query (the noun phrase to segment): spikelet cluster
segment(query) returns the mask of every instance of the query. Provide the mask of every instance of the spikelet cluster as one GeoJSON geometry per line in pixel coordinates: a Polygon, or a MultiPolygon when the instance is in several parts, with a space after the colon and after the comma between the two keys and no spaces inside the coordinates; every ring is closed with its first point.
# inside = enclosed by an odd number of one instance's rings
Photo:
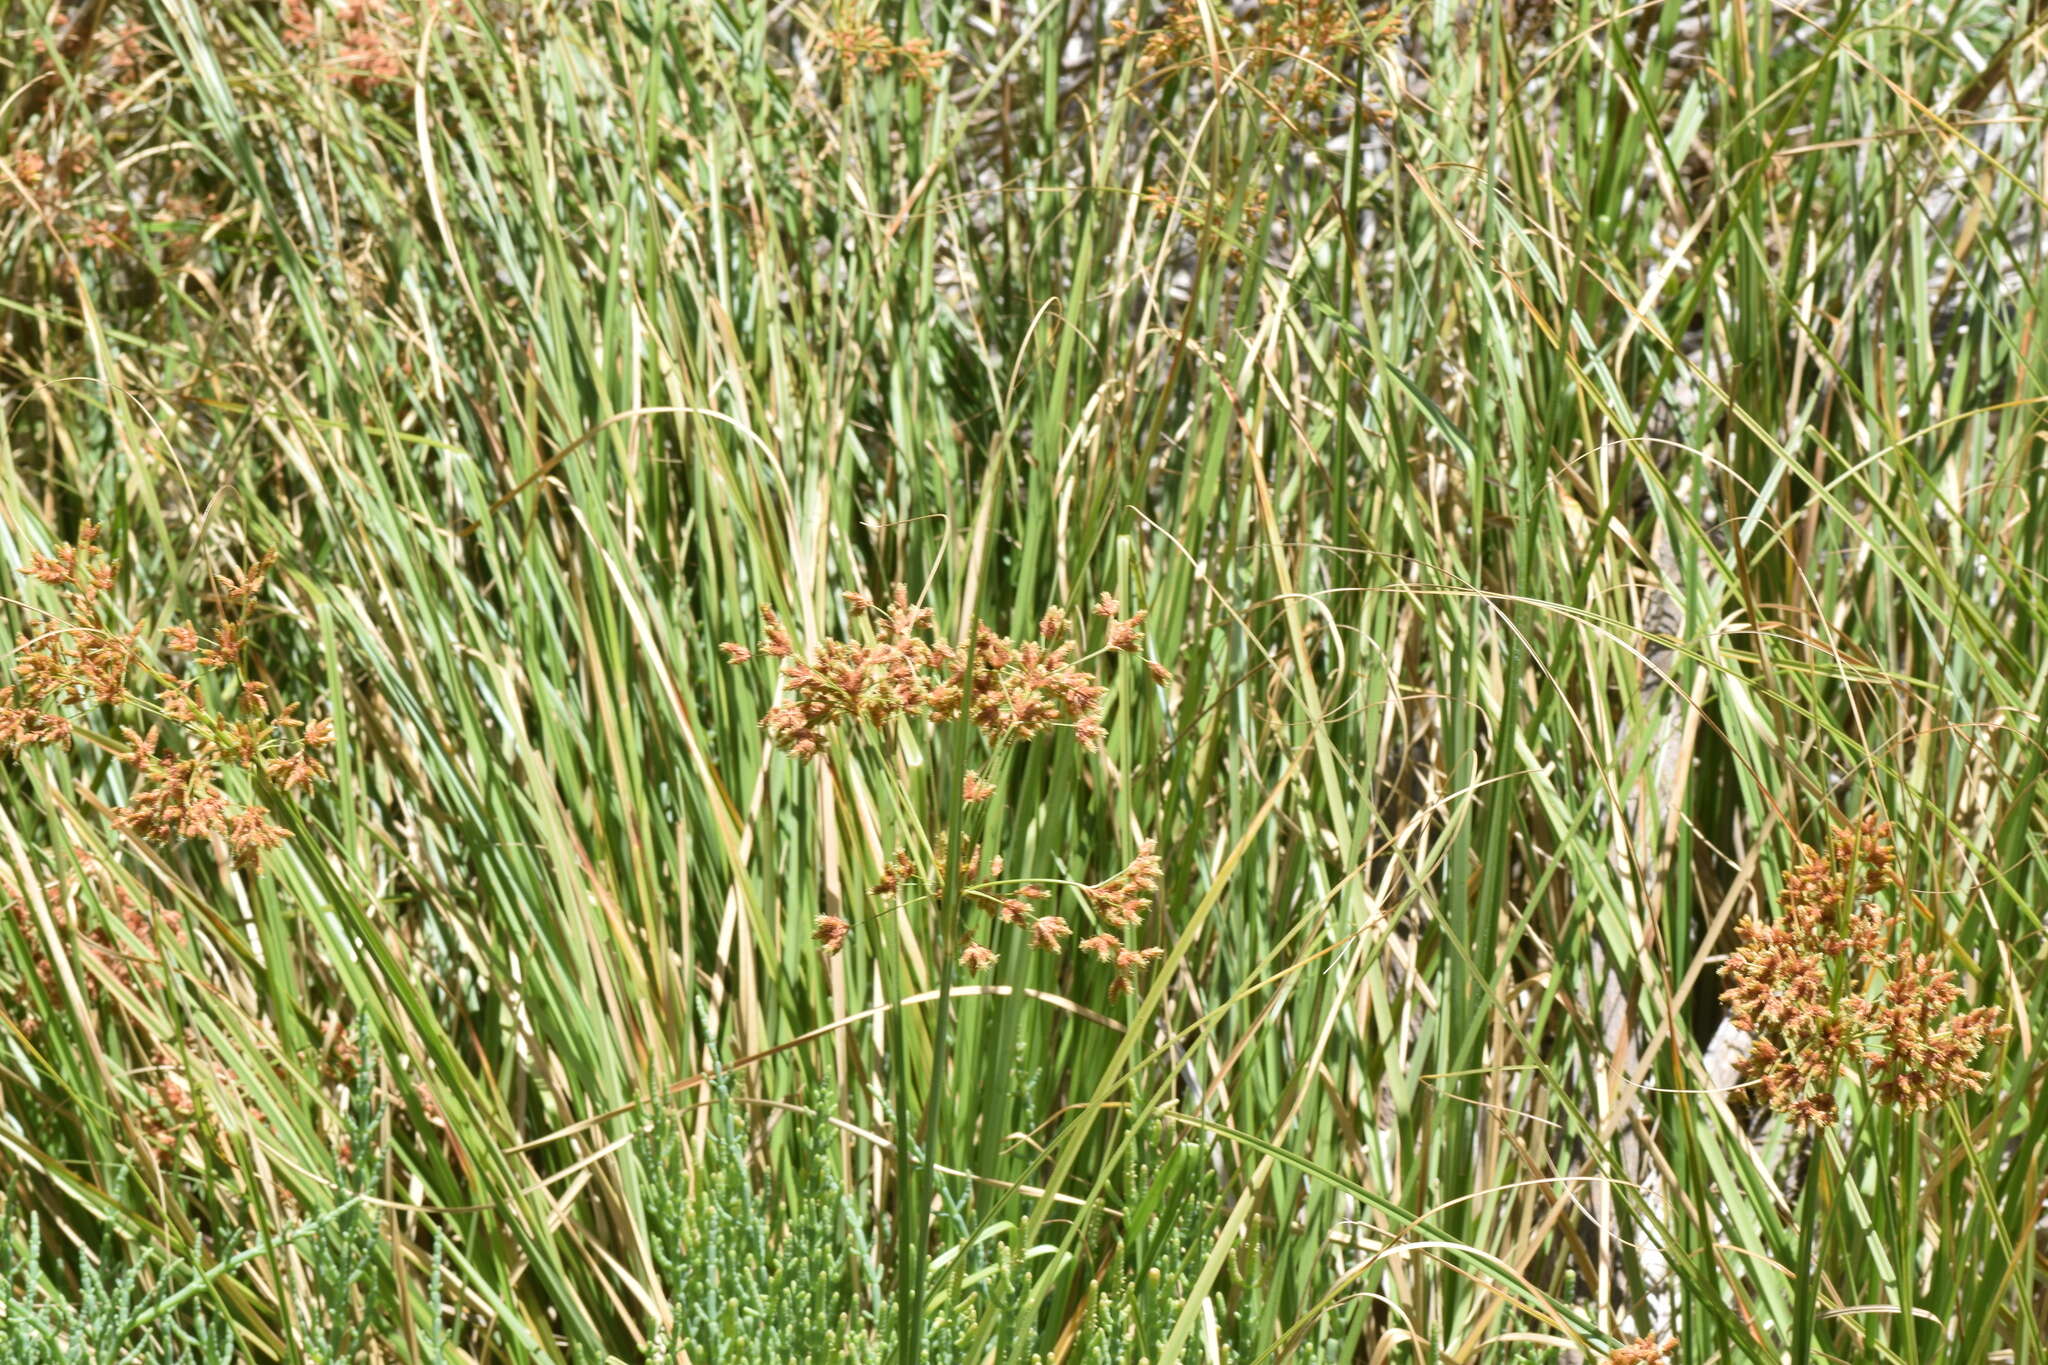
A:
{"type": "MultiPolygon", "coordinates": [[[[835,729],[858,725],[880,730],[907,719],[939,724],[965,718],[994,746],[1026,741],[1063,728],[1086,750],[1096,750],[1107,733],[1098,715],[1107,688],[1076,659],[1068,613],[1055,606],[1040,617],[1036,640],[1014,641],[977,622],[971,644],[960,648],[937,636],[932,610],[912,603],[904,585],[897,584],[883,605],[857,592],[842,595],[855,614],[872,626],[866,641],[827,640],[805,654],[772,608],[762,607],[763,637],[754,647],[729,642],[718,646],[730,662],[742,665],[758,655],[779,659],[786,696],[761,721],[776,747],[806,762],[822,756],[835,729]]],[[[952,879],[965,906],[986,911],[997,924],[1020,932],[1031,949],[1059,955],[1074,930],[1065,917],[1045,912],[1052,893],[1039,884],[1004,877],[1003,859],[941,830],[927,866],[902,847],[892,852],[870,894],[877,897],[937,896],[952,879]]],[[[1118,931],[1136,928],[1160,882],[1160,864],[1153,841],[1145,840],[1129,865],[1103,883],[1080,888],[1096,916],[1118,931]]],[[[1102,625],[1101,653],[1144,655],[1146,611],[1127,614],[1118,599],[1104,592],[1089,611],[1102,625]]],[[[1163,954],[1160,948],[1133,948],[1106,931],[1080,944],[1114,969],[1111,996],[1132,992],[1137,974],[1163,954]]],[[[855,926],[839,914],[816,918],[811,935],[828,958],[842,950],[855,926]]],[[[999,953],[970,933],[959,947],[958,963],[972,975],[997,964],[999,953]]],[[[988,801],[997,788],[976,769],[963,776],[960,799],[969,806],[988,801]]],[[[1146,660],[1148,675],[1162,686],[1173,678],[1162,665],[1146,660]]]]}
{"type": "Polygon", "coordinates": [[[898,68],[913,79],[926,82],[934,81],[949,60],[950,54],[934,48],[927,38],[911,37],[899,43],[891,40],[882,26],[849,6],[842,11],[834,25],[822,33],[822,43],[844,71],[865,70],[876,74],[898,68]]]}
{"type": "Polygon", "coordinates": [[[1652,1336],[1645,1336],[1623,1344],[1611,1351],[1605,1359],[1605,1365],[1664,1365],[1670,1352],[1676,1349],[1678,1342],[1676,1337],[1659,1338],[1652,1336]]]}
{"type": "Polygon", "coordinates": [[[224,768],[241,768],[288,792],[305,790],[327,778],[322,753],[334,738],[330,720],[301,721],[296,703],[277,705],[266,684],[246,676],[247,619],[275,556],[214,580],[221,609],[206,633],[190,622],[166,630],[165,649],[193,658],[198,671],[182,678],[159,665],[144,647],[141,628],[116,617],[111,603],[120,568],[99,545],[100,528],[88,522],[73,543],[34,558],[19,571],[57,590],[62,612],[33,619],[16,641],[15,685],[0,688],[0,755],[71,741],[75,725],[71,711],[94,706],[152,721],[146,732],[123,724],[120,758],[137,776],[129,800],[113,814],[116,827],[148,841],[221,840],[239,869],[259,871],[263,856],[289,836],[261,805],[233,803],[218,784],[224,768]]]}
{"type": "Polygon", "coordinates": [[[1745,918],[1737,928],[1739,945],[1723,966],[1723,997],[1735,1026],[1758,1036],[1739,1072],[1756,1082],[1767,1104],[1805,1129],[1830,1125],[1838,1117],[1834,1091],[1843,1077],[1859,1077],[1879,1102],[1906,1112],[1923,1112],[1962,1092],[1980,1089],[1988,1076],[1971,1065],[1986,1044],[2003,1034],[1996,1006],[1950,1014],[1961,993],[1956,974],[1902,935],[1900,916],[1885,913],[1877,897],[1903,890],[1889,823],[1870,815],[1853,825],[1833,830],[1825,851],[1803,848],[1803,861],[1787,876],[1774,921],[1745,918]]]}
{"type": "MultiPolygon", "coordinates": [[[[761,721],[775,746],[806,762],[822,754],[834,729],[856,723],[883,729],[901,717],[943,723],[965,715],[993,745],[1029,740],[1056,728],[1065,728],[1084,749],[1095,750],[1106,733],[1098,714],[1106,689],[1095,675],[1078,665],[1065,614],[1054,609],[1040,621],[1040,640],[1018,642],[977,623],[971,644],[957,646],[937,636],[932,610],[911,603],[904,585],[897,584],[885,605],[857,593],[844,594],[848,604],[871,624],[870,638],[863,642],[827,639],[805,655],[773,609],[761,607],[764,636],[753,649],[734,642],[719,646],[729,661],[744,664],[757,654],[779,659],[786,696],[761,721]]],[[[1105,596],[1094,611],[1105,619],[1105,649],[1133,654],[1142,649],[1144,612],[1126,618],[1113,598],[1105,596]]]]}
{"type": "MultiPolygon", "coordinates": [[[[1058,955],[1074,931],[1065,917],[1044,912],[1053,892],[1035,883],[1003,880],[1004,866],[1000,855],[985,859],[980,845],[965,845],[955,866],[963,904],[985,911],[996,922],[1022,933],[1029,948],[1058,955]]],[[[1123,929],[1135,928],[1159,883],[1161,870],[1154,840],[1145,840],[1129,865],[1102,883],[1081,888],[1082,895],[1105,922],[1123,929]]],[[[898,897],[920,887],[927,895],[941,894],[951,840],[941,834],[933,866],[925,869],[906,850],[898,849],[891,856],[869,894],[879,897],[898,897]]],[[[1162,948],[1129,948],[1116,936],[1105,932],[1080,942],[1077,946],[1115,969],[1109,992],[1112,998],[1133,991],[1137,974],[1163,954],[1162,948]]],[[[814,935],[828,955],[839,950],[852,930],[850,924],[837,916],[820,916],[814,935]]],[[[960,951],[960,965],[975,975],[998,962],[999,953],[970,936],[960,951]]]]}
{"type": "MultiPolygon", "coordinates": [[[[1361,88],[1341,76],[1347,64],[1394,45],[1406,31],[1406,16],[1385,3],[1361,7],[1350,0],[1285,0],[1260,6],[1248,16],[1234,15],[1228,7],[1205,7],[1196,0],[1166,0],[1149,29],[1124,18],[1111,21],[1110,46],[1136,45],[1141,69],[1162,75],[1185,67],[1257,65],[1257,95],[1274,121],[1295,125],[1320,118],[1339,95],[1361,96],[1361,88]]],[[[1361,109],[1371,117],[1384,117],[1384,111],[1367,99],[1361,109]]]]}
{"type": "Polygon", "coordinates": [[[383,0],[341,0],[332,6],[320,0],[283,0],[280,12],[282,39],[287,47],[315,52],[324,56],[323,68],[329,79],[345,85],[358,96],[367,96],[380,86],[401,84],[410,72],[407,50],[412,20],[400,7],[383,0]]]}

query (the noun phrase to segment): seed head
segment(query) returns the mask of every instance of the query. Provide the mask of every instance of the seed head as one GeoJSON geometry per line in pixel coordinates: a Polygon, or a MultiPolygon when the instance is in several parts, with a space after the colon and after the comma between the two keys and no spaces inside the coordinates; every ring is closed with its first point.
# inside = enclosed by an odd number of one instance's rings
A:
{"type": "Polygon", "coordinates": [[[1668,1353],[1676,1348],[1678,1342],[1676,1337],[1668,1337],[1661,1341],[1654,1337],[1646,1336],[1616,1347],[1606,1358],[1605,1365],[1663,1365],[1668,1353]]]}
{"type": "Polygon", "coordinates": [[[1141,611],[1130,617],[1110,622],[1106,640],[1107,647],[1120,652],[1135,653],[1142,649],[1144,637],[1141,627],[1149,612],[1141,611]]]}
{"type": "Polygon", "coordinates": [[[111,614],[119,566],[100,546],[100,528],[87,522],[71,545],[33,556],[21,572],[61,591],[64,615],[34,621],[17,644],[16,671],[31,707],[16,706],[14,688],[0,689],[0,752],[69,740],[73,722],[49,708],[62,705],[140,706],[129,685],[137,676],[154,684],[160,714],[175,728],[168,748],[160,725],[143,734],[120,725],[129,747],[118,756],[138,774],[129,801],[113,814],[116,827],[145,840],[220,840],[239,869],[258,871],[263,855],[279,846],[289,834],[258,806],[231,806],[217,783],[224,766],[258,771],[288,789],[303,789],[324,778],[327,770],[306,751],[332,741],[331,721],[302,727],[293,705],[276,707],[267,684],[240,675],[248,640],[242,626],[276,556],[268,553],[240,572],[214,579],[226,610],[209,641],[190,621],[165,631],[169,652],[195,654],[201,667],[234,673],[218,687],[233,703],[213,706],[193,678],[175,676],[148,655],[143,629],[111,614]]]}
{"type": "Polygon", "coordinates": [[[1803,861],[1786,876],[1775,921],[1746,918],[1737,926],[1738,946],[1721,968],[1731,1023],[1758,1037],[1737,1070],[1757,1083],[1766,1103],[1804,1129],[1832,1125],[1838,1114],[1833,1091],[1844,1076],[1860,1076],[1879,1102],[1906,1112],[1921,1112],[1984,1084],[1989,1075],[1970,1066],[1985,1045],[2006,1033],[1993,1006],[1948,1016],[1961,993],[1954,974],[1900,935],[1901,918],[1884,912],[1873,897],[1902,889],[1888,823],[1869,816],[1832,832],[1825,853],[1805,848],[1803,861]]]}
{"type": "Polygon", "coordinates": [[[1044,916],[1033,919],[1029,929],[1031,946],[1036,949],[1056,954],[1061,951],[1061,939],[1071,935],[1071,929],[1063,918],[1056,916],[1044,916]]]}
{"type": "Polygon", "coordinates": [[[1158,888],[1161,871],[1155,840],[1147,839],[1141,843],[1138,853],[1124,869],[1104,882],[1084,889],[1084,894],[1106,922],[1120,928],[1136,925],[1150,904],[1149,894],[1158,888]]]}
{"type": "MultiPolygon", "coordinates": [[[[863,641],[825,640],[807,654],[800,653],[773,610],[763,607],[764,637],[753,650],[732,643],[720,647],[735,664],[759,654],[782,659],[783,697],[762,719],[774,745],[806,761],[824,753],[833,730],[858,724],[881,729],[908,718],[938,725],[965,715],[993,745],[1028,741],[1057,726],[1070,727],[1084,748],[1095,748],[1106,733],[1097,716],[1107,688],[1074,661],[1072,645],[1015,641],[979,623],[966,647],[936,637],[932,610],[912,603],[903,584],[896,584],[886,607],[878,607],[860,593],[848,595],[868,622],[871,638],[863,641]]],[[[1135,649],[1137,619],[1112,623],[1112,636],[1135,649]]],[[[1065,625],[1057,608],[1041,621],[1041,630],[1065,625]]]]}
{"type": "Polygon", "coordinates": [[[819,945],[824,956],[829,957],[836,955],[841,950],[851,930],[851,926],[845,919],[829,914],[817,916],[812,936],[819,945]]]}

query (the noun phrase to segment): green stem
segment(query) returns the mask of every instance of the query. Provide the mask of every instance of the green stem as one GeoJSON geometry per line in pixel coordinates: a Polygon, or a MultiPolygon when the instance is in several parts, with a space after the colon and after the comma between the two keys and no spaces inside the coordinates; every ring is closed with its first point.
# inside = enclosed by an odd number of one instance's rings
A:
{"type": "Polygon", "coordinates": [[[1918,1253],[1915,1244],[1919,1218],[1918,1120],[1910,1115],[1897,1127],[1898,1151],[1895,1160],[1881,1169],[1898,1169],[1901,1182],[1893,1206],[1896,1210],[1894,1263],[1898,1281],[1904,1358],[1909,1365],[1919,1365],[1917,1302],[1918,1253]]]}
{"type": "Polygon", "coordinates": [[[1795,1310],[1794,1314],[1791,1365],[1810,1365],[1815,1306],[1817,1294],[1816,1249],[1820,1184],[1823,1176],[1825,1159],[1825,1143],[1813,1140],[1809,1146],[1809,1161],[1801,1196],[1801,1233],[1795,1310]]]}
{"type": "Polygon", "coordinates": [[[910,1169],[901,1178],[912,1202],[898,1220],[904,1238],[899,1247],[899,1359],[903,1365],[918,1365],[921,1355],[933,1171],[942,1158],[938,1148],[945,1127],[939,1120],[945,1105],[950,1023],[950,999],[955,967],[954,949],[962,888],[961,865],[965,850],[974,845],[963,828],[962,784],[968,723],[963,715],[949,726],[946,761],[937,768],[943,782],[942,799],[947,812],[943,886],[937,930],[930,943],[938,973],[938,994],[926,1104],[917,1124],[918,1153],[910,1169]]]}

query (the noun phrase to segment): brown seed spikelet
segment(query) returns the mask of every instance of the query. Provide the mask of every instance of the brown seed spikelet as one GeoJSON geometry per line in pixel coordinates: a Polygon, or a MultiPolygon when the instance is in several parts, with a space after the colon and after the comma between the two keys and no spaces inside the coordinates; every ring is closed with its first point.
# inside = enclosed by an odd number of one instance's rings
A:
{"type": "Polygon", "coordinates": [[[1668,1337],[1662,1340],[1647,1336],[1618,1346],[1606,1357],[1605,1365],[1663,1365],[1668,1353],[1676,1348],[1678,1342],[1676,1337],[1668,1337]]]}
{"type": "Polygon", "coordinates": [[[1161,872],[1155,841],[1148,839],[1141,843],[1136,857],[1121,871],[1102,883],[1085,889],[1086,896],[1105,921],[1116,927],[1125,928],[1139,923],[1145,910],[1151,905],[1149,894],[1157,889],[1161,872]]]}
{"type": "Polygon", "coordinates": [[[1072,931],[1063,917],[1055,916],[1034,917],[1029,927],[1032,948],[1057,954],[1061,949],[1060,939],[1071,935],[1072,931]]]}
{"type": "Polygon", "coordinates": [[[851,925],[843,918],[827,914],[816,918],[812,936],[819,945],[824,956],[831,957],[841,950],[851,930],[851,925]]]}
{"type": "Polygon", "coordinates": [[[1104,933],[1081,942],[1078,948],[1096,955],[1099,960],[1116,968],[1109,990],[1111,998],[1134,992],[1136,975],[1150,966],[1153,961],[1164,955],[1163,948],[1154,947],[1138,950],[1126,947],[1116,936],[1104,933]]]}

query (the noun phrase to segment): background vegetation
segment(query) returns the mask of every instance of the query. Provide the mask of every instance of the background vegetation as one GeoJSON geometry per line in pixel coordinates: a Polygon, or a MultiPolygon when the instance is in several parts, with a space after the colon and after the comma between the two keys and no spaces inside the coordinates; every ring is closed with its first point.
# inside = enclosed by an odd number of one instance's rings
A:
{"type": "MultiPolygon", "coordinates": [[[[204,840],[152,844],[120,833],[119,708],[82,707],[73,742],[7,764],[0,933],[0,1361],[1503,1360],[1597,1358],[1635,1336],[1677,1337],[1672,1361],[2038,1362],[2044,1347],[2044,709],[2048,482],[2044,475],[2042,13],[2019,4],[1355,3],[751,3],[738,0],[73,0],[0,6],[0,559],[22,565],[98,518],[122,572],[108,609],[147,633],[221,613],[220,576],[272,551],[243,671],[336,726],[329,781],[296,793],[233,775],[292,835],[255,876],[204,840]],[[1165,953],[1128,997],[1095,962],[1006,949],[989,974],[961,977],[929,906],[890,914],[864,894],[894,844],[934,833],[953,749],[906,729],[803,766],[765,744],[773,669],[719,661],[771,605],[802,643],[855,631],[839,594],[902,582],[944,622],[1027,634],[1043,609],[1120,596],[1173,681],[1109,667],[1103,753],[1043,740],[1004,760],[986,838],[1023,877],[1095,883],[1157,837],[1165,878],[1138,940],[1165,953]],[[1982,1090],[1910,1119],[1844,1084],[1840,1125],[1804,1136],[1738,1088],[1717,965],[1807,842],[1867,810],[1896,820],[1911,933],[2008,1020],[1982,1090]],[[820,913],[859,921],[837,958],[809,942],[820,913]]],[[[27,578],[7,591],[16,631],[52,599],[27,578]]]]}

